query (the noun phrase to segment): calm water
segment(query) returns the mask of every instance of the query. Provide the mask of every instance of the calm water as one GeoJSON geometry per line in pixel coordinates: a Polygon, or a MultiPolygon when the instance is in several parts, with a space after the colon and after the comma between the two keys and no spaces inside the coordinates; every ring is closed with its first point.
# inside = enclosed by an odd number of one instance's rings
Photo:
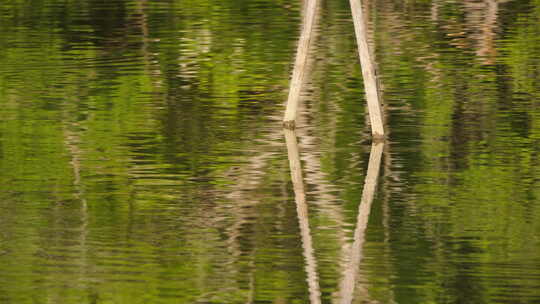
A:
{"type": "Polygon", "coordinates": [[[282,132],[281,122],[301,19],[302,2],[274,0],[71,0],[0,1],[0,303],[384,303],[540,303],[540,0],[488,0],[364,1],[384,93],[388,141],[372,147],[348,0],[322,0],[309,77],[296,133],[282,132]]]}

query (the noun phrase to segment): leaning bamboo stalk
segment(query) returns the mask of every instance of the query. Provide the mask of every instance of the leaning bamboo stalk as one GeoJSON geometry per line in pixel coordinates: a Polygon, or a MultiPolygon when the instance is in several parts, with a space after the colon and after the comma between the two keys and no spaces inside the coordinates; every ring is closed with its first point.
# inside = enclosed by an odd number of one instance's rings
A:
{"type": "Polygon", "coordinates": [[[295,199],[302,243],[303,253],[305,260],[305,267],[307,275],[307,281],[311,304],[321,304],[321,295],[317,270],[317,265],[314,252],[313,243],[310,231],[307,206],[299,152],[296,135],[293,130],[284,129],[292,181],[295,194],[295,199]]]}
{"type": "Polygon", "coordinates": [[[378,89],[375,66],[370,53],[367,37],[366,25],[363,14],[361,0],[350,0],[350,4],[358,47],[358,52],[360,60],[366,96],[372,131],[372,136],[375,138],[384,138],[384,132],[380,94],[378,89]]]}
{"type": "MultiPolygon", "coordinates": [[[[379,174],[384,143],[379,142],[372,144],[366,177],[363,189],[361,201],[357,218],[356,228],[354,234],[354,241],[350,253],[349,264],[345,269],[344,275],[340,285],[340,304],[348,304],[352,303],[354,291],[358,274],[360,261],[363,257],[363,245],[365,241],[365,233],[367,226],[372,204],[377,186],[377,182],[379,174]]],[[[366,301],[369,299],[362,299],[366,301]]]]}
{"type": "Polygon", "coordinates": [[[307,67],[307,63],[310,43],[313,37],[313,30],[316,18],[315,19],[317,6],[319,0],[307,0],[302,26],[301,35],[298,44],[295,62],[288,97],[285,115],[284,118],[283,123],[286,128],[293,129],[295,128],[295,123],[300,95],[305,73],[307,67]]]}

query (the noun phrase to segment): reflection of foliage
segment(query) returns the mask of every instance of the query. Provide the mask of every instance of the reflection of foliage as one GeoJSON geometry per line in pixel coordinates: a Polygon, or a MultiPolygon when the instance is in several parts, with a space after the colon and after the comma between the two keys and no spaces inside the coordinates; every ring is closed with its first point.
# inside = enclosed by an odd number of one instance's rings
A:
{"type": "MultiPolygon", "coordinates": [[[[0,1],[0,183],[5,187],[0,195],[0,265],[10,275],[0,278],[0,302],[116,303],[175,302],[209,302],[276,301],[305,303],[307,295],[294,206],[290,197],[283,151],[272,147],[279,118],[299,21],[299,3],[279,0],[167,1],[7,1],[0,1]],[[80,159],[80,185],[75,185],[74,159],[80,159]],[[80,193],[84,194],[89,209],[82,208],[80,193]],[[42,290],[29,294],[30,287],[42,290]]],[[[488,18],[465,2],[425,1],[370,1],[377,54],[385,92],[391,138],[385,181],[370,220],[366,254],[379,259],[366,263],[371,297],[387,304],[393,296],[398,303],[461,302],[487,303],[505,291],[493,280],[499,277],[518,287],[522,301],[537,296],[538,222],[538,149],[540,137],[539,80],[540,54],[540,1],[500,2],[497,23],[477,23],[488,18]],[[390,223],[384,228],[385,211],[380,205],[384,199],[389,205],[390,223]],[[518,278],[526,270],[532,279],[518,278]],[[482,47],[496,50],[477,52],[482,47]]],[[[330,299],[338,284],[341,237],[343,228],[354,225],[367,156],[360,143],[365,131],[360,72],[350,61],[357,56],[346,2],[325,1],[318,43],[307,117],[312,127],[307,133],[314,139],[302,153],[306,153],[308,200],[319,202],[310,214],[324,300],[330,299]]]]}
{"type": "MultiPolygon", "coordinates": [[[[398,303],[427,302],[491,303],[509,296],[508,290],[497,286],[500,280],[519,287],[519,297],[515,292],[511,297],[535,298],[538,281],[521,279],[519,274],[538,276],[525,269],[534,269],[539,246],[525,240],[535,239],[540,227],[536,224],[539,214],[533,205],[538,203],[538,189],[539,145],[537,130],[539,110],[537,102],[539,89],[538,82],[539,53],[538,26],[538,2],[530,6],[534,9],[528,12],[521,7],[499,4],[499,22],[489,24],[492,28],[471,22],[482,22],[481,11],[475,11],[471,4],[439,6],[439,14],[429,22],[420,14],[401,14],[389,4],[380,7],[382,16],[378,18],[380,62],[390,111],[390,123],[394,138],[422,144],[406,150],[396,144],[394,158],[403,160],[410,169],[402,171],[409,172],[407,191],[402,190],[394,199],[405,206],[397,205],[393,219],[396,231],[395,242],[398,278],[430,276],[436,278],[428,285],[410,279],[411,289],[402,281],[395,297],[398,303]],[[500,56],[489,66],[477,51],[489,30],[500,36],[493,44],[500,56]],[[413,29],[401,24],[418,24],[413,29]],[[483,29],[480,36],[474,26],[483,29]]],[[[412,5],[407,12],[422,12],[412,5]]]]}
{"type": "MultiPolygon", "coordinates": [[[[280,105],[269,100],[281,99],[297,26],[298,7],[288,8],[276,1],[259,2],[265,9],[232,1],[177,1],[168,3],[111,1],[106,7],[98,0],[80,6],[53,1],[36,1],[30,5],[10,1],[0,3],[1,17],[0,63],[1,143],[1,181],[11,189],[1,197],[2,227],[7,235],[19,233],[28,237],[9,244],[23,248],[1,248],[0,262],[16,279],[2,282],[1,293],[8,301],[30,302],[30,297],[65,303],[141,303],[170,298],[172,302],[192,303],[198,300],[237,303],[249,297],[249,275],[253,277],[251,287],[262,291],[273,285],[274,293],[255,293],[262,299],[301,299],[304,292],[300,250],[288,240],[265,241],[266,230],[277,218],[272,217],[255,226],[247,222],[238,228],[256,234],[248,239],[241,235],[241,245],[231,245],[223,239],[230,223],[221,220],[231,203],[209,193],[221,193],[238,179],[233,166],[244,161],[243,149],[259,150],[263,138],[257,130],[272,121],[263,115],[272,114],[280,105]],[[72,195],[73,172],[71,166],[76,156],[81,162],[81,184],[88,207],[87,211],[72,195]],[[8,266],[14,255],[21,255],[26,268],[8,266]],[[58,260],[65,260],[69,270],[57,275],[53,268],[61,266],[58,260]],[[26,289],[43,285],[44,294],[29,294],[26,289]],[[34,271],[42,271],[41,282],[30,283],[34,271]],[[280,260],[271,251],[279,247],[285,247],[280,260]],[[17,221],[31,221],[32,225],[20,230],[17,221]],[[89,225],[81,223],[82,212],[88,212],[89,225]],[[244,25],[253,18],[258,21],[248,28],[244,25]],[[284,269],[299,269],[292,276],[284,269]],[[275,264],[285,270],[275,272],[275,264]],[[202,209],[196,202],[209,204],[202,209]]],[[[278,220],[287,232],[295,230],[295,217],[278,220]]],[[[283,178],[281,172],[269,167],[264,182],[283,178]]],[[[268,208],[269,201],[258,208],[268,208]]],[[[285,210],[295,211],[287,204],[285,210]]]]}

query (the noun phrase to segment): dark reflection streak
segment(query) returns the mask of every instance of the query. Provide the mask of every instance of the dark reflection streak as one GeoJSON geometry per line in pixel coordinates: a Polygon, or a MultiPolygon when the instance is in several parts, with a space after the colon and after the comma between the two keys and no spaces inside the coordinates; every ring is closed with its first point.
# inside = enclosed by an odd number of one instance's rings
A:
{"type": "Polygon", "coordinates": [[[305,260],[305,266],[310,298],[310,303],[315,304],[321,303],[320,296],[319,280],[318,279],[317,268],[309,225],[308,211],[304,186],[298,146],[295,131],[284,129],[292,181],[295,195],[295,199],[303,249],[303,253],[305,260]]]}
{"type": "Polygon", "coordinates": [[[156,90],[160,85],[160,79],[155,76],[161,76],[161,71],[158,65],[153,64],[153,57],[157,56],[156,54],[152,54],[149,50],[149,44],[150,40],[149,35],[148,21],[148,17],[145,9],[147,5],[148,0],[137,0],[136,12],[139,18],[138,23],[142,37],[142,43],[141,50],[145,66],[145,70],[153,85],[156,90]]]}
{"type": "MultiPolygon", "coordinates": [[[[345,267],[343,278],[340,288],[340,304],[352,303],[355,286],[357,281],[359,265],[363,255],[362,251],[365,238],[365,233],[367,226],[373,200],[377,185],[384,145],[382,142],[377,143],[373,143],[371,149],[367,173],[363,189],[361,201],[357,218],[357,222],[354,234],[354,241],[350,251],[349,265],[345,267]]],[[[369,293],[364,289],[361,294],[367,297],[369,293]]],[[[367,301],[367,299],[362,300],[367,301]]]]}
{"type": "MultiPolygon", "coordinates": [[[[148,17],[146,11],[148,0],[137,0],[135,8],[130,18],[133,18],[133,23],[139,27],[141,42],[141,46],[140,51],[142,55],[144,66],[144,70],[149,79],[153,89],[155,91],[159,90],[161,78],[157,77],[161,75],[160,66],[152,63],[156,62],[151,59],[158,54],[152,54],[149,50],[149,44],[150,40],[149,38],[148,17]]],[[[126,236],[129,241],[131,239],[134,223],[135,212],[136,210],[134,204],[136,192],[135,191],[135,187],[130,187],[129,198],[127,202],[129,215],[128,216],[128,221],[126,231],[126,236]]],[[[130,177],[137,178],[137,174],[129,173],[130,177]]],[[[131,178],[127,182],[132,186],[131,178]]]]}

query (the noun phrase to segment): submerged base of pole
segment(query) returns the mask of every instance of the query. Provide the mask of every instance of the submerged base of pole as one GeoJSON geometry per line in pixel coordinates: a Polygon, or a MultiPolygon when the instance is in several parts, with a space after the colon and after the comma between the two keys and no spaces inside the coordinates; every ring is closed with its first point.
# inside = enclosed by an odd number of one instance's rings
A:
{"type": "Polygon", "coordinates": [[[294,130],[296,128],[295,124],[295,120],[291,120],[289,121],[283,121],[283,127],[286,129],[290,130],[294,130]]]}

